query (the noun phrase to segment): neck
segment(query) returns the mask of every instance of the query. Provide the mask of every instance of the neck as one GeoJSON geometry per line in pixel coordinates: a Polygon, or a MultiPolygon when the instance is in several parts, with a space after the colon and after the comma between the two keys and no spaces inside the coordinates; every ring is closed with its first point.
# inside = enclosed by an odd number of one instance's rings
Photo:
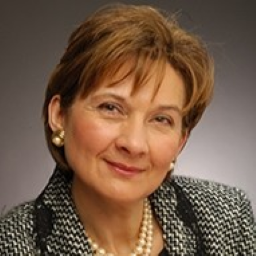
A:
{"type": "Polygon", "coordinates": [[[72,187],[72,193],[79,216],[87,233],[95,242],[108,251],[115,253],[115,255],[129,255],[132,249],[134,248],[137,241],[143,216],[143,199],[132,203],[118,203],[101,197],[89,189],[85,189],[75,178],[72,187]]]}

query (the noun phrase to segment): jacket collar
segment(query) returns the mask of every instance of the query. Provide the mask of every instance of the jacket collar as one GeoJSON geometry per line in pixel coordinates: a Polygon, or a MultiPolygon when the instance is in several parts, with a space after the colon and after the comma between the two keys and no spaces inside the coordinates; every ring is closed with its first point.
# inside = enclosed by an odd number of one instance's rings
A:
{"type": "Polygon", "coordinates": [[[201,255],[202,253],[201,243],[199,231],[197,227],[197,222],[193,210],[192,206],[186,197],[182,190],[182,188],[177,185],[173,176],[170,181],[165,181],[150,197],[151,204],[152,204],[155,215],[163,231],[163,237],[165,241],[165,246],[170,256],[171,255],[201,255]]]}
{"type": "MultiPolygon", "coordinates": [[[[37,248],[39,248],[40,255],[68,255],[71,251],[73,255],[92,255],[91,248],[85,235],[83,226],[79,218],[72,200],[71,192],[72,174],[61,171],[56,169],[48,184],[45,189],[35,202],[35,207],[34,222],[35,220],[34,231],[37,248]]],[[[155,214],[163,231],[166,248],[170,255],[195,255],[197,245],[195,232],[189,225],[190,220],[186,220],[186,214],[190,213],[191,209],[181,209],[179,199],[179,195],[176,194],[179,189],[173,180],[170,182],[164,182],[157,191],[150,196],[150,201],[155,214]]]]}
{"type": "Polygon", "coordinates": [[[76,212],[73,202],[71,194],[72,175],[73,174],[56,169],[49,181],[45,189],[40,196],[36,199],[35,206],[35,225],[34,232],[36,236],[36,244],[37,248],[40,248],[40,255],[86,255],[90,256],[92,253],[88,242],[85,236],[83,227],[76,212]],[[48,220],[44,221],[45,217],[48,220]]]}

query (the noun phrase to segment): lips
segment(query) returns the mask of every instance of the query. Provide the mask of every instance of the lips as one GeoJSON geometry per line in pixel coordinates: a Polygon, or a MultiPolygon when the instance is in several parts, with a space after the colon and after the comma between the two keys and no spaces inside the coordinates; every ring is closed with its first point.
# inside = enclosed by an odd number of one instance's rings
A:
{"type": "Polygon", "coordinates": [[[137,167],[128,165],[121,163],[114,162],[106,160],[107,164],[111,167],[111,169],[120,174],[128,176],[133,176],[141,173],[145,169],[137,167]]]}

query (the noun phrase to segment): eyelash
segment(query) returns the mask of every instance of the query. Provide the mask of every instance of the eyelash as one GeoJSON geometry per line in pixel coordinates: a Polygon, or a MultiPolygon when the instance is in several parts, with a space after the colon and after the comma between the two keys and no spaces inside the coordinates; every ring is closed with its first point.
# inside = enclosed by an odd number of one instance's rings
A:
{"type": "Polygon", "coordinates": [[[106,102],[101,104],[97,107],[97,108],[102,111],[107,113],[108,114],[114,115],[117,114],[123,114],[123,110],[122,112],[120,105],[119,107],[116,103],[106,102]]]}
{"type": "Polygon", "coordinates": [[[160,116],[156,116],[154,119],[155,121],[159,123],[164,125],[173,126],[174,124],[174,122],[172,118],[168,116],[158,115],[160,116]]]}

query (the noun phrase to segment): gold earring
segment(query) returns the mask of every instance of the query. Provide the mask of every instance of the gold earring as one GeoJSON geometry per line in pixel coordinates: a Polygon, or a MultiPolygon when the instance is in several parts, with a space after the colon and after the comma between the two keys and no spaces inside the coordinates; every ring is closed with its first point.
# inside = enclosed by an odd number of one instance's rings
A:
{"type": "Polygon", "coordinates": [[[64,144],[64,139],[65,133],[63,129],[55,131],[52,134],[52,143],[57,147],[62,147],[64,144]]]}

